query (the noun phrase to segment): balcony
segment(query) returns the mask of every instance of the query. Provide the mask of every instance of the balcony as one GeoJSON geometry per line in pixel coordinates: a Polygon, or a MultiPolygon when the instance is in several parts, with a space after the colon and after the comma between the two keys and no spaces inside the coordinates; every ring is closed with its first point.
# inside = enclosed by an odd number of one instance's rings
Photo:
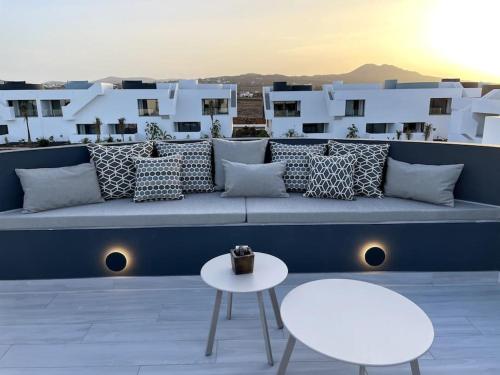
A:
{"type": "MultiPolygon", "coordinates": [[[[268,298],[264,300],[275,367],[266,365],[259,311],[254,294],[235,294],[231,321],[220,314],[212,357],[204,355],[215,293],[198,275],[203,264],[238,243],[248,243],[255,249],[274,254],[287,264],[290,273],[284,282],[275,288],[280,303],[293,288],[310,281],[328,278],[361,280],[386,287],[412,300],[432,319],[436,336],[430,350],[420,358],[421,374],[494,374],[500,371],[500,333],[498,313],[500,307],[499,206],[500,171],[489,166],[500,163],[500,147],[418,142],[389,142],[389,156],[406,162],[437,165],[464,163],[466,168],[455,188],[456,207],[441,207],[432,204],[398,199],[390,220],[378,218],[374,213],[387,215],[389,198],[358,197],[355,201],[315,200],[292,192],[290,198],[220,198],[220,193],[187,194],[183,200],[141,203],[134,203],[128,198],[77,207],[68,207],[37,214],[21,214],[23,193],[13,169],[67,166],[90,162],[85,144],[34,150],[0,152],[0,160],[4,173],[0,174],[0,228],[3,256],[0,266],[0,374],[204,374],[275,374],[289,335],[287,330],[280,330],[272,317],[273,307],[268,298]],[[366,249],[377,245],[389,255],[381,265],[370,265],[366,257],[366,249]],[[126,260],[124,268],[113,270],[107,261],[110,251],[120,253],[126,260]],[[306,213],[297,211],[296,202],[314,205],[306,213]],[[328,207],[335,207],[334,216],[326,217],[328,207]],[[454,219],[442,219],[452,212],[454,219]],[[187,223],[190,216],[197,223],[187,223]],[[486,213],[489,218],[476,219],[486,213]]],[[[355,374],[358,370],[354,365],[322,356],[298,341],[288,368],[288,374],[355,374]]],[[[389,368],[367,367],[370,374],[410,374],[407,364],[389,368]]],[[[311,138],[274,140],[286,144],[322,144],[328,140],[311,138]]],[[[370,307],[359,314],[370,321],[370,307]]],[[[363,343],[363,333],[354,332],[353,337],[363,343]]],[[[226,311],[229,299],[224,292],[223,305],[226,311]]]]}

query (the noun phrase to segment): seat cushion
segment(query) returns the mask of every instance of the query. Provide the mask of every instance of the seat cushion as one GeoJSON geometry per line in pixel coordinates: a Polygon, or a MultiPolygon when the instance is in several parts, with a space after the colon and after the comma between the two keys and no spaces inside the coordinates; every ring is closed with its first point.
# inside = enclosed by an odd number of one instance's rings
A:
{"type": "Polygon", "coordinates": [[[469,202],[456,201],[455,208],[391,197],[379,198],[358,197],[353,201],[348,201],[303,197],[299,194],[291,194],[289,199],[261,198],[247,198],[247,222],[252,223],[376,223],[399,222],[471,221],[494,220],[500,220],[500,207],[492,206],[469,202]]]}
{"type": "Polygon", "coordinates": [[[245,198],[220,198],[219,193],[201,193],[188,195],[182,200],[134,203],[131,199],[110,200],[103,203],[65,208],[27,215],[18,210],[0,212],[0,229],[6,230],[11,229],[58,229],[81,228],[115,228],[190,225],[213,225],[245,223],[245,198]]]}

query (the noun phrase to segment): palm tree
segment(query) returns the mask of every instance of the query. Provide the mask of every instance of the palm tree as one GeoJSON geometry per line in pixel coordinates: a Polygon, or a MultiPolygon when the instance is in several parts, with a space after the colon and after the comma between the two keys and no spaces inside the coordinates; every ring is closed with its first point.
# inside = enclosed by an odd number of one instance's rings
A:
{"type": "Polygon", "coordinates": [[[121,134],[122,140],[122,142],[124,142],[124,138],[125,124],[126,119],[122,117],[118,119],[119,129],[119,134],[121,134]]]}
{"type": "Polygon", "coordinates": [[[21,114],[25,121],[27,130],[27,137],[28,145],[30,145],[31,147],[32,143],[31,134],[29,124],[29,113],[28,108],[26,103],[22,103],[24,104],[21,104],[20,109],[21,114]]]}
{"type": "Polygon", "coordinates": [[[100,143],[101,129],[102,122],[99,117],[96,117],[95,122],[97,136],[96,139],[96,143],[100,143]]]}

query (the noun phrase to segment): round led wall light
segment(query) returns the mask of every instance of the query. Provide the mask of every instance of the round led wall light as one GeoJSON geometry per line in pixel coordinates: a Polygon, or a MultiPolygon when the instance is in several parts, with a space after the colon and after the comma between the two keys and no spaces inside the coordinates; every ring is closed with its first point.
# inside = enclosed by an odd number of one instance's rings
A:
{"type": "Polygon", "coordinates": [[[365,255],[364,253],[364,258],[367,264],[373,267],[375,267],[379,266],[383,264],[386,258],[386,254],[384,250],[381,248],[377,246],[372,246],[366,250],[365,255]]]}
{"type": "Polygon", "coordinates": [[[115,251],[108,254],[105,259],[105,263],[108,269],[114,272],[118,272],[122,271],[126,268],[127,264],[127,260],[126,256],[122,253],[117,251],[115,251]]]}

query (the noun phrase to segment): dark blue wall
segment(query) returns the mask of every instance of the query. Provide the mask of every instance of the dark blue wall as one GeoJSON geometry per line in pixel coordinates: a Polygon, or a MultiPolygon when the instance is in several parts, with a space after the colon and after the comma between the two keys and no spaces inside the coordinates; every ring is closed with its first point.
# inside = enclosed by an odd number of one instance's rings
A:
{"type": "Polygon", "coordinates": [[[105,254],[116,248],[125,250],[131,261],[130,268],[117,275],[173,275],[198,274],[203,264],[213,257],[227,252],[237,244],[249,244],[254,250],[274,254],[285,261],[291,272],[310,272],[365,271],[370,269],[361,260],[361,252],[368,243],[375,242],[385,248],[388,254],[386,264],[373,270],[412,271],[463,271],[500,270],[500,223],[484,223],[356,224],[318,225],[262,225],[183,227],[121,229],[2,231],[0,279],[94,277],[110,275],[104,265],[105,254]]]}

